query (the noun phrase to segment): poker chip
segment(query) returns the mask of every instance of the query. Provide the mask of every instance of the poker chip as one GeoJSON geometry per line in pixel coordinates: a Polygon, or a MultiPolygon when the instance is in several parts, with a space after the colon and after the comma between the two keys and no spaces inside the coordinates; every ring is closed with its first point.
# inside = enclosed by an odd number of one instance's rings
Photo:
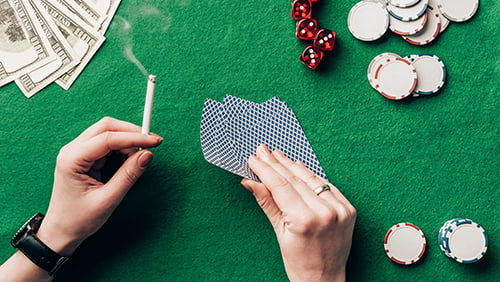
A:
{"type": "Polygon", "coordinates": [[[387,58],[378,64],[375,68],[376,69],[374,79],[375,88],[383,97],[393,100],[400,100],[410,96],[416,86],[417,80],[417,74],[415,69],[410,62],[401,58],[387,58]]]}
{"type": "Polygon", "coordinates": [[[387,30],[389,25],[389,16],[387,11],[383,5],[379,2],[369,1],[361,1],[352,7],[348,15],[348,27],[352,35],[356,38],[363,41],[371,41],[376,40],[383,36],[387,30]]]}
{"type": "Polygon", "coordinates": [[[375,79],[374,77],[376,72],[376,68],[384,61],[389,58],[401,58],[398,54],[387,52],[380,54],[373,58],[368,67],[367,72],[367,77],[370,84],[376,90],[376,86],[374,81],[375,79]]]}
{"type": "Polygon", "coordinates": [[[408,7],[415,5],[416,3],[420,1],[421,0],[388,0],[389,3],[397,7],[405,8],[408,7]]]}
{"type": "Polygon", "coordinates": [[[428,14],[429,13],[424,13],[424,15],[418,19],[414,21],[402,21],[392,16],[388,17],[390,18],[390,22],[389,27],[391,31],[399,35],[413,35],[421,31],[425,26],[427,22],[428,14]]]}
{"type": "Polygon", "coordinates": [[[428,16],[427,23],[424,29],[420,32],[413,35],[402,35],[403,39],[409,43],[415,45],[425,45],[431,42],[437,38],[440,33],[441,29],[441,24],[439,18],[439,13],[434,12],[430,9],[427,10],[428,16]]]}
{"type": "Polygon", "coordinates": [[[443,33],[449,25],[450,21],[443,15],[442,15],[441,11],[437,8],[438,6],[437,0],[428,0],[428,8],[434,11],[435,12],[439,13],[440,17],[439,17],[441,25],[440,33],[443,33]]]}
{"type": "Polygon", "coordinates": [[[479,0],[437,0],[438,8],[445,17],[451,21],[458,22],[463,22],[468,20],[474,16],[479,6],[479,0]]]}
{"type": "Polygon", "coordinates": [[[427,9],[428,4],[428,0],[421,0],[413,6],[404,8],[398,7],[394,5],[393,6],[390,2],[386,2],[386,8],[390,15],[397,19],[401,21],[413,21],[423,16],[427,9]]]}
{"type": "Polygon", "coordinates": [[[423,255],[426,249],[426,241],[425,236],[421,229],[413,224],[404,222],[403,223],[399,223],[391,227],[387,232],[384,238],[384,246],[387,256],[393,261],[399,264],[406,265],[412,264],[418,261],[423,255]]]}
{"type": "Polygon", "coordinates": [[[423,95],[429,95],[433,94],[437,92],[441,89],[444,84],[446,80],[446,69],[444,64],[440,58],[435,55],[431,54],[421,54],[417,55],[410,55],[404,58],[411,63],[416,70],[418,79],[414,91],[416,94],[423,95]]]}
{"type": "Polygon", "coordinates": [[[438,244],[445,255],[459,263],[468,264],[476,262],[484,256],[488,247],[488,238],[486,232],[480,225],[469,219],[459,218],[455,218],[445,222],[438,232],[438,244]]]}

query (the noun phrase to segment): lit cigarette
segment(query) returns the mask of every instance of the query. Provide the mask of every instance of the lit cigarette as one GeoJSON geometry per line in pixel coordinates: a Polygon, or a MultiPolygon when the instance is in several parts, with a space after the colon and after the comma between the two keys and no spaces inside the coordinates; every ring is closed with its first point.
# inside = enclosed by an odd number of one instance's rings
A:
{"type": "Polygon", "coordinates": [[[142,134],[149,134],[150,132],[151,119],[152,115],[152,111],[156,81],[156,76],[154,75],[149,75],[148,80],[146,96],[145,103],[143,119],[142,126],[142,134]]]}

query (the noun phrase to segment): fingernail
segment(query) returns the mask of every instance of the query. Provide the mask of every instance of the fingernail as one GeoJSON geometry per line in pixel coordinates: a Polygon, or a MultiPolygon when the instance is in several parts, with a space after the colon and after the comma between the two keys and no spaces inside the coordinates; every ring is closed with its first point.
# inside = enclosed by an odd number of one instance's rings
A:
{"type": "Polygon", "coordinates": [[[258,148],[261,153],[267,156],[271,155],[270,154],[268,147],[264,144],[263,144],[258,147],[260,148],[258,148]]]}
{"type": "Polygon", "coordinates": [[[144,151],[140,157],[139,156],[138,162],[141,168],[147,168],[150,163],[152,162],[153,158],[153,154],[149,151],[144,151]]]}
{"type": "Polygon", "coordinates": [[[249,185],[248,186],[249,179],[245,178],[243,178],[241,182],[241,184],[244,188],[253,193],[253,191],[249,185]]]}
{"type": "Polygon", "coordinates": [[[279,150],[275,150],[273,153],[278,157],[284,159],[286,159],[286,156],[279,150]]]}

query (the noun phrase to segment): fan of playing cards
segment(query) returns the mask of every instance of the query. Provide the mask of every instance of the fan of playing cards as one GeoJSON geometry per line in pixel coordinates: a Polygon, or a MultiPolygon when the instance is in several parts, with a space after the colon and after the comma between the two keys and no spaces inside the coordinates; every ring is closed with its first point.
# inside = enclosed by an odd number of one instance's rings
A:
{"type": "Polygon", "coordinates": [[[226,95],[222,103],[206,98],[202,115],[200,136],[202,149],[205,159],[212,164],[238,175],[257,181],[258,177],[252,172],[247,163],[249,157],[255,153],[257,147],[262,144],[266,144],[271,151],[280,150],[289,158],[294,161],[300,160],[317,175],[326,179],[326,176],[293,111],[282,101],[278,97],[274,97],[263,103],[259,104],[229,95],[226,95]]]}
{"type": "Polygon", "coordinates": [[[53,82],[68,90],[105,40],[104,35],[119,5],[122,0],[0,0],[0,87],[14,80],[26,97],[31,97],[53,82]]]}

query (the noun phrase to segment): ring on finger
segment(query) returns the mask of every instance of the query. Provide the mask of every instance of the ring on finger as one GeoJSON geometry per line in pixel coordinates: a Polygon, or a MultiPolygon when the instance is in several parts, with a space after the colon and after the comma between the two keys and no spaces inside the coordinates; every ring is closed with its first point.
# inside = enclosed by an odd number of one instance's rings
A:
{"type": "Polygon", "coordinates": [[[319,196],[322,192],[326,191],[330,191],[331,189],[331,187],[327,184],[325,184],[315,189],[314,190],[315,194],[319,196]]]}

